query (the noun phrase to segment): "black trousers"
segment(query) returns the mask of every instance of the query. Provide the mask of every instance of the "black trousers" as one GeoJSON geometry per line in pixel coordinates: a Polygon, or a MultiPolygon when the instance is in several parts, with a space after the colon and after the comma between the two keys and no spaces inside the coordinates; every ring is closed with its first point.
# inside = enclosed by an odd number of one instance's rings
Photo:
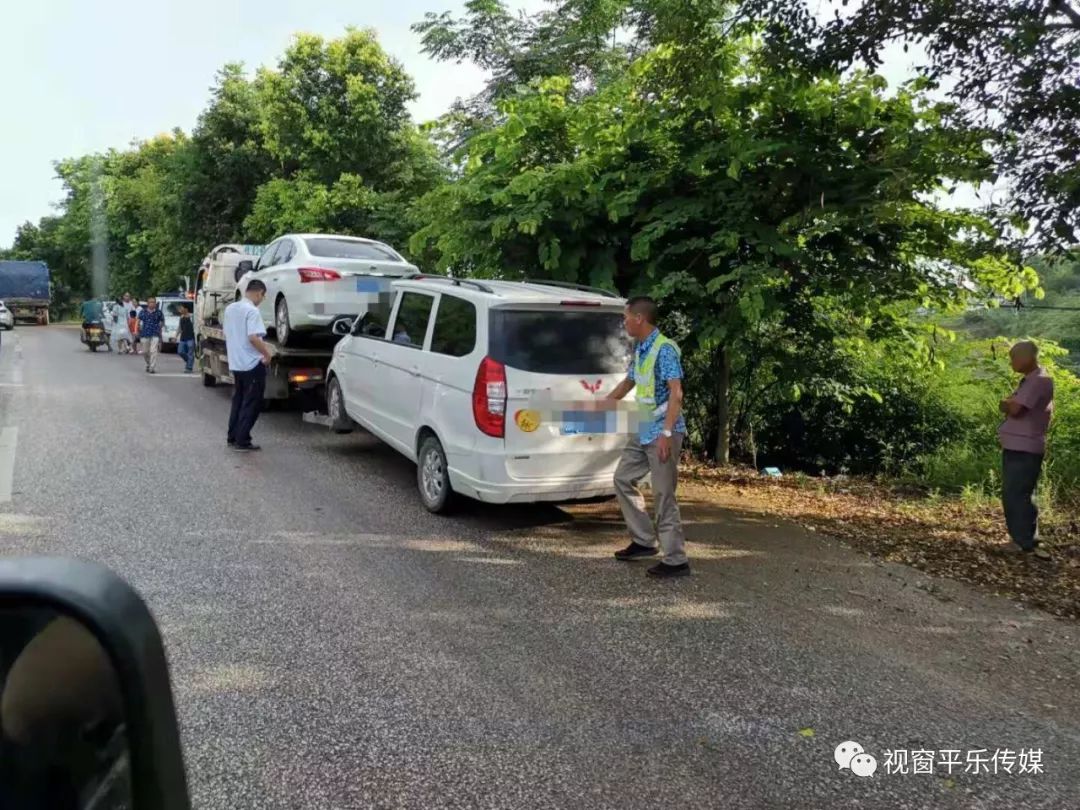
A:
{"type": "Polygon", "coordinates": [[[266,378],[266,366],[260,362],[256,367],[248,371],[233,371],[234,391],[228,429],[228,440],[243,448],[251,444],[251,431],[259,415],[263,403],[266,378]]]}
{"type": "Polygon", "coordinates": [[[1038,483],[1043,463],[1043,455],[1004,449],[1002,469],[1002,499],[1007,528],[1012,539],[1017,545],[1026,550],[1034,548],[1038,539],[1038,509],[1033,500],[1033,495],[1038,483]]]}

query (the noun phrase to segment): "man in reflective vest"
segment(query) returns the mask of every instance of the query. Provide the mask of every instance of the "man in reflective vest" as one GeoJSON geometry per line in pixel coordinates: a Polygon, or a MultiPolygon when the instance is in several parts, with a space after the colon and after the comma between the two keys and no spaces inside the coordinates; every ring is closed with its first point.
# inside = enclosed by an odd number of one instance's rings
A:
{"type": "Polygon", "coordinates": [[[682,409],[682,369],[678,347],[657,330],[658,310],[656,302],[646,297],[635,297],[628,301],[625,312],[625,329],[636,344],[627,377],[607,395],[607,400],[621,400],[633,389],[639,410],[639,429],[630,439],[615,473],[616,494],[631,536],[631,544],[615,553],[616,559],[628,561],[652,557],[663,551],[661,563],[648,569],[648,574],[655,577],[689,576],[690,570],[684,550],[684,537],[676,495],[679,458],[686,430],[682,409]],[[650,472],[656,519],[655,527],[645,508],[645,501],[637,485],[650,472]]]}

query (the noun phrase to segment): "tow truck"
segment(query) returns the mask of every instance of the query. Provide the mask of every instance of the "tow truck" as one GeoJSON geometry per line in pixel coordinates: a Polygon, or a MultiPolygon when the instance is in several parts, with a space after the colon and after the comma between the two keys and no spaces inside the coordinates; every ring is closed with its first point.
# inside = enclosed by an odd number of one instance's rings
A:
{"type": "MultiPolygon", "coordinates": [[[[225,308],[238,299],[237,282],[258,256],[249,247],[237,245],[218,245],[204,260],[196,280],[195,326],[197,364],[204,386],[211,387],[220,383],[233,384],[233,378],[229,369],[223,322],[225,308]]],[[[264,399],[270,402],[299,398],[318,411],[323,401],[326,371],[333,355],[333,345],[339,338],[332,332],[323,343],[305,347],[284,347],[268,336],[265,340],[272,356],[267,375],[264,399]]],[[[341,319],[352,323],[353,318],[343,315],[341,319]]]]}

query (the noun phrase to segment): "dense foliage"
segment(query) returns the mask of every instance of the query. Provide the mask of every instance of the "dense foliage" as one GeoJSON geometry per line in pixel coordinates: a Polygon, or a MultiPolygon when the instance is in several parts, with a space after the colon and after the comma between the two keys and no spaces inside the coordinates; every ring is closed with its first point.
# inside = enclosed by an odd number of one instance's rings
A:
{"type": "Polygon", "coordinates": [[[919,67],[923,75],[947,80],[950,97],[957,101],[956,120],[977,121],[991,129],[996,167],[1008,182],[1009,195],[998,213],[1031,227],[1029,243],[1044,248],[1068,247],[1080,237],[1080,26],[1080,5],[1074,0],[867,0],[833,3],[831,9],[814,0],[743,0],[741,12],[752,20],[765,20],[770,53],[776,65],[800,65],[812,70],[841,69],[860,63],[873,69],[880,66],[886,45],[897,42],[920,44],[927,57],[919,67]]]}

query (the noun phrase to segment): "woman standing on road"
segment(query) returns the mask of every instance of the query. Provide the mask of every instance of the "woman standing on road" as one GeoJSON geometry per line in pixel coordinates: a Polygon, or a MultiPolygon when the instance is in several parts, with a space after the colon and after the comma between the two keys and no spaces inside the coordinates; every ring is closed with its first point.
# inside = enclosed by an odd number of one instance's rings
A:
{"type": "Polygon", "coordinates": [[[112,309],[115,322],[111,336],[114,347],[117,351],[126,354],[131,352],[132,335],[129,324],[130,308],[130,300],[113,303],[112,309]]]}

